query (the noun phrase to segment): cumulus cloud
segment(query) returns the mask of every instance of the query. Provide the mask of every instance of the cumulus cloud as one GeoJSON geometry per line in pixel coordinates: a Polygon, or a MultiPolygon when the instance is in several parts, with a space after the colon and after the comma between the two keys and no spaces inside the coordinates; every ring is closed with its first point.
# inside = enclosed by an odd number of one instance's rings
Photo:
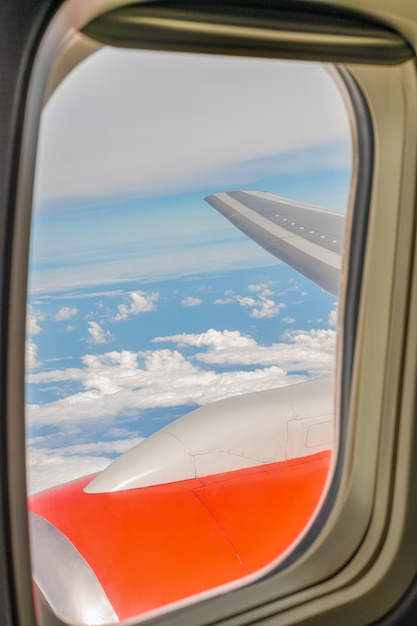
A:
{"type": "Polygon", "coordinates": [[[88,343],[95,344],[105,344],[112,340],[113,337],[109,330],[105,331],[99,323],[92,321],[88,321],[88,332],[90,336],[87,340],[88,343]]]}
{"type": "Polygon", "coordinates": [[[328,325],[336,327],[338,322],[338,311],[337,307],[330,311],[327,322],[328,325]]]}
{"type": "MultiPolygon", "coordinates": [[[[35,311],[29,304],[27,308],[26,326],[26,330],[28,335],[34,335],[39,334],[43,329],[38,323],[46,319],[46,315],[39,311],[35,311]]],[[[77,315],[78,309],[74,307],[70,307],[64,306],[53,316],[49,316],[55,321],[66,321],[71,319],[77,315]]]]}
{"type": "Polygon", "coordinates": [[[26,369],[33,369],[41,365],[37,361],[37,357],[38,349],[37,345],[31,340],[26,341],[25,349],[26,369]]]}
{"type": "Polygon", "coordinates": [[[261,318],[270,318],[276,316],[279,312],[281,308],[285,308],[287,306],[283,303],[277,304],[271,299],[261,296],[261,297],[257,304],[257,307],[254,308],[249,316],[260,319],[261,318]]]}
{"type": "Polygon", "coordinates": [[[270,289],[268,284],[266,283],[261,283],[259,284],[250,284],[248,287],[248,291],[251,292],[255,292],[255,293],[259,292],[264,296],[269,296],[273,295],[273,291],[270,289]]]}
{"type": "Polygon", "coordinates": [[[78,311],[78,309],[74,307],[70,307],[64,306],[59,310],[54,319],[57,321],[65,321],[71,319],[77,315],[78,311]]]}
{"type": "Polygon", "coordinates": [[[264,289],[258,298],[254,299],[253,297],[236,295],[222,299],[215,299],[214,304],[224,305],[225,304],[237,303],[242,307],[251,309],[250,316],[257,319],[264,318],[270,318],[276,316],[282,308],[286,308],[286,304],[282,303],[277,303],[266,295],[273,293],[268,289],[264,289]]]}
{"type": "Polygon", "coordinates": [[[185,307],[194,307],[199,305],[203,302],[202,301],[201,299],[196,297],[188,296],[181,300],[181,304],[185,307]]]}
{"type": "Polygon", "coordinates": [[[256,300],[250,297],[246,296],[240,296],[238,295],[231,299],[232,302],[237,302],[243,307],[254,307],[256,304],[256,300]]]}
{"type": "MultiPolygon", "coordinates": [[[[27,407],[28,428],[43,435],[28,440],[29,489],[32,493],[72,479],[104,469],[115,455],[122,453],[141,439],[135,434],[140,430],[141,419],[148,410],[178,407],[178,415],[186,407],[199,406],[227,397],[289,385],[314,377],[331,374],[333,370],[336,332],[332,330],[287,330],[276,344],[265,346],[237,330],[219,330],[211,328],[201,333],[182,333],[156,337],[153,341],[155,349],[141,351],[123,350],[108,351],[102,354],[84,354],[78,367],[28,372],[27,381],[33,385],[57,386],[68,394],[42,404],[34,404],[27,407]],[[117,441],[64,445],[68,440],[67,433],[105,432],[104,440],[111,438],[117,441]],[[44,436],[39,429],[54,425],[53,435],[44,436]],[[128,419],[134,420],[134,434],[124,429],[128,419]],[[124,421],[117,422],[121,415],[124,421]]],[[[89,322],[98,337],[107,336],[100,324],[89,322]]],[[[36,362],[36,346],[32,358],[36,362]]]]}
{"type": "Polygon", "coordinates": [[[213,365],[277,365],[287,372],[296,371],[305,371],[317,375],[327,375],[331,373],[333,368],[336,339],[336,332],[329,329],[312,329],[308,331],[287,330],[283,335],[283,341],[269,346],[259,345],[254,339],[240,335],[240,331],[216,331],[212,329],[203,334],[182,334],[155,338],[157,342],[168,341],[176,343],[178,348],[186,345],[199,347],[208,346],[208,351],[195,354],[193,358],[203,363],[213,365]]]}
{"type": "Polygon", "coordinates": [[[155,343],[176,343],[175,349],[161,349],[136,352],[126,350],[109,352],[99,355],[88,354],[83,357],[81,367],[40,372],[29,374],[28,381],[34,384],[64,381],[78,381],[82,390],[51,402],[28,407],[28,419],[31,426],[54,424],[84,423],[88,420],[114,419],[119,415],[135,415],[139,420],[142,410],[189,405],[201,405],[223,398],[248,392],[269,389],[299,382],[311,376],[330,375],[334,370],[335,330],[285,331],[281,342],[268,346],[259,345],[253,338],[242,335],[239,331],[221,331],[210,329],[200,334],[181,334],[155,338],[155,343]],[[186,357],[180,352],[183,347],[196,348],[195,353],[186,357]],[[220,366],[221,370],[217,371],[214,366],[220,366]],[[224,371],[225,366],[230,366],[228,371],[224,371]]]}
{"type": "Polygon", "coordinates": [[[164,343],[162,342],[176,343],[179,348],[189,346],[201,347],[206,346],[218,349],[233,348],[247,346],[257,346],[256,342],[253,338],[243,335],[238,330],[232,331],[226,330],[222,331],[218,331],[214,329],[210,329],[205,332],[198,334],[192,334],[182,333],[174,335],[157,337],[151,341],[155,343],[164,343]]]}
{"type": "Polygon", "coordinates": [[[26,329],[27,327],[27,333],[30,335],[34,335],[40,333],[43,329],[38,325],[37,321],[32,315],[28,315],[26,329]]]}
{"type": "Polygon", "coordinates": [[[281,320],[282,324],[283,323],[289,324],[290,325],[295,323],[295,318],[291,317],[286,317],[281,320]]]}
{"type": "Polygon", "coordinates": [[[38,311],[34,311],[29,304],[27,308],[26,323],[26,331],[28,335],[34,335],[38,334],[43,331],[41,327],[37,322],[42,321],[46,318],[43,314],[38,311]]]}
{"type": "Polygon", "coordinates": [[[68,396],[43,405],[32,405],[27,408],[29,426],[53,425],[59,426],[100,420],[130,414],[140,419],[141,410],[156,408],[164,408],[188,405],[203,405],[216,400],[250,391],[259,391],[302,381],[307,377],[301,375],[287,376],[282,368],[275,366],[255,369],[251,371],[231,371],[218,373],[213,370],[205,370],[186,361],[178,352],[166,350],[148,355],[144,368],[135,363],[129,367],[107,361],[109,354],[91,358],[96,360],[85,367],[83,374],[83,391],[68,396]]]}
{"type": "Polygon", "coordinates": [[[155,311],[156,309],[155,303],[159,300],[159,292],[148,293],[141,291],[135,291],[129,293],[132,302],[128,305],[122,304],[118,306],[118,314],[115,316],[114,321],[128,320],[131,316],[140,314],[146,312],[155,311]]]}

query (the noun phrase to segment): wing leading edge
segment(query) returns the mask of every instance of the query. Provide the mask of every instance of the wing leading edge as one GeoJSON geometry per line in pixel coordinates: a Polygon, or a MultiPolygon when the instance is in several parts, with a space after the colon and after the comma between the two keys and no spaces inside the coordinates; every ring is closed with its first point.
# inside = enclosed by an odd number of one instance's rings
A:
{"type": "Polygon", "coordinates": [[[344,214],[295,201],[269,193],[258,191],[229,191],[207,196],[205,200],[238,228],[266,250],[333,295],[338,295],[339,280],[341,265],[345,218],[344,214]]]}

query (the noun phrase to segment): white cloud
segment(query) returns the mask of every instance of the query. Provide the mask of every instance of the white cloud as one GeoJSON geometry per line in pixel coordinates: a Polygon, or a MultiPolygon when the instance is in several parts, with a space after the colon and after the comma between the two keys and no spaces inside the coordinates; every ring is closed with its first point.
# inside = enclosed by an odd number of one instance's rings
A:
{"type": "Polygon", "coordinates": [[[324,350],[331,354],[333,354],[335,348],[336,332],[329,329],[311,329],[309,330],[286,330],[282,337],[290,342],[300,346],[310,347],[316,350],[324,350]]]}
{"type": "Polygon", "coordinates": [[[338,322],[338,311],[337,307],[330,311],[327,322],[329,324],[328,325],[336,327],[338,322]]]}
{"type": "Polygon", "coordinates": [[[60,87],[45,107],[43,128],[50,132],[40,134],[40,166],[37,176],[38,194],[42,197],[97,196],[97,192],[108,194],[189,189],[200,185],[203,174],[214,170],[216,184],[223,182],[227,166],[270,155],[350,138],[348,117],[337,86],[320,64],[256,59],[192,55],[169,55],[159,52],[104,49],[86,60],[60,87]],[[139,72],[142,78],[139,86],[133,78],[139,72]],[[181,111],[173,124],[172,111],[181,111]],[[154,76],[169,77],[159,83],[154,76]],[[181,150],[171,150],[166,146],[181,146],[181,150]],[[96,104],[106,101],[106,108],[96,104]],[[167,92],[171,98],[167,107],[167,92]],[[222,99],[214,96],[222,92],[222,99]],[[184,136],[189,138],[185,145],[184,136]]]}
{"type": "Polygon", "coordinates": [[[283,335],[284,342],[265,346],[259,345],[251,338],[244,337],[237,331],[217,331],[211,330],[199,335],[187,335],[183,334],[157,338],[153,341],[171,341],[179,347],[187,345],[200,347],[205,345],[209,348],[207,352],[195,354],[194,358],[203,363],[214,365],[277,365],[287,372],[301,370],[317,375],[327,375],[332,372],[334,361],[336,334],[334,330],[312,329],[308,331],[287,330],[283,335]]]}
{"type": "Polygon", "coordinates": [[[261,297],[257,304],[258,308],[254,308],[249,316],[256,318],[270,318],[276,316],[279,312],[281,308],[285,308],[287,306],[283,303],[277,304],[271,299],[261,296],[261,297]]]}
{"type": "MultiPolygon", "coordinates": [[[[39,311],[34,311],[29,304],[27,308],[26,325],[26,330],[28,335],[34,335],[39,334],[43,330],[38,322],[43,321],[47,316],[39,311]]],[[[64,321],[68,320],[72,318],[78,313],[78,309],[74,307],[72,308],[64,306],[58,311],[56,315],[51,318],[57,321],[64,321]]]]}
{"type": "Polygon", "coordinates": [[[31,340],[26,340],[25,350],[26,368],[29,369],[33,369],[41,365],[37,361],[37,357],[38,349],[37,345],[31,340]]]}
{"type": "MultiPolygon", "coordinates": [[[[144,439],[143,437],[131,437],[127,439],[118,439],[111,441],[105,441],[85,443],[70,445],[60,449],[61,451],[67,455],[75,456],[89,454],[89,455],[100,456],[101,454],[118,455],[123,453],[144,439]]],[[[60,450],[55,448],[55,451],[60,450]]]]}
{"type": "Polygon", "coordinates": [[[67,324],[66,330],[67,332],[71,332],[75,330],[75,327],[70,324],[68,326],[67,324]]]}
{"type": "MultiPolygon", "coordinates": [[[[262,293],[256,301],[253,297],[236,295],[222,299],[215,299],[214,304],[222,305],[236,303],[243,307],[252,309],[249,316],[258,319],[263,318],[270,318],[276,316],[282,308],[286,308],[286,304],[277,302],[265,296],[273,293],[263,285],[261,285],[262,293]]],[[[252,287],[251,291],[258,291],[258,287],[254,285],[250,285],[249,288],[252,287]]]]}
{"type": "Polygon", "coordinates": [[[252,292],[256,292],[263,291],[266,287],[267,289],[267,285],[266,283],[262,283],[260,284],[250,284],[248,287],[248,291],[252,292]]]}
{"type": "Polygon", "coordinates": [[[71,319],[77,315],[78,311],[78,309],[74,307],[70,307],[64,306],[58,312],[55,317],[56,322],[57,321],[65,321],[71,319]]]}
{"type": "Polygon", "coordinates": [[[153,338],[152,342],[157,343],[167,342],[176,343],[178,347],[192,346],[199,347],[207,346],[220,349],[251,346],[257,346],[256,341],[252,338],[243,335],[238,331],[232,331],[226,330],[222,331],[218,331],[214,329],[210,329],[205,332],[200,334],[190,334],[184,333],[173,335],[153,338]]]}
{"type": "Polygon", "coordinates": [[[186,405],[203,405],[219,399],[251,391],[259,391],[302,381],[306,377],[301,375],[287,376],[282,368],[275,366],[255,369],[251,371],[234,371],[218,373],[212,370],[205,370],[186,361],[178,351],[165,350],[152,352],[145,356],[145,368],[139,368],[136,362],[128,368],[120,363],[108,362],[109,354],[90,358],[94,361],[85,366],[83,381],[83,391],[43,405],[33,405],[27,408],[29,426],[52,425],[56,426],[73,423],[82,423],[116,417],[120,414],[134,414],[139,420],[142,409],[162,408],[186,405]]]}
{"type": "Polygon", "coordinates": [[[113,337],[109,330],[105,331],[99,323],[92,321],[88,321],[88,332],[90,336],[87,340],[88,343],[97,344],[105,344],[112,340],[113,337]]]}
{"type": "Polygon", "coordinates": [[[72,292],[53,294],[49,293],[45,296],[39,294],[38,298],[40,302],[44,299],[51,300],[68,300],[91,299],[99,297],[113,297],[124,294],[123,290],[119,289],[120,290],[95,291],[82,292],[78,292],[70,291],[72,292]]]}
{"type": "Polygon", "coordinates": [[[256,305],[257,301],[250,297],[246,296],[236,296],[230,300],[237,302],[243,307],[253,307],[256,305]]]}
{"type": "Polygon", "coordinates": [[[230,304],[236,302],[235,298],[227,297],[225,298],[219,298],[214,300],[214,304],[217,305],[223,305],[230,304]]]}
{"type": "Polygon", "coordinates": [[[73,381],[82,380],[84,375],[82,368],[65,368],[67,369],[45,370],[41,371],[34,374],[28,374],[27,378],[27,382],[36,384],[41,383],[61,382],[66,381],[73,381]]]}
{"type": "Polygon", "coordinates": [[[267,283],[261,283],[259,284],[250,284],[248,287],[248,291],[253,292],[260,292],[262,296],[268,297],[269,296],[273,295],[274,292],[272,291],[267,283]]]}
{"type": "Polygon", "coordinates": [[[103,470],[115,456],[123,453],[144,439],[140,437],[135,437],[126,431],[121,434],[130,436],[109,441],[76,444],[65,446],[54,446],[54,435],[29,438],[27,442],[27,472],[29,487],[28,492],[32,494],[65,482],[103,470]]]}
{"type": "Polygon", "coordinates": [[[181,304],[185,307],[194,307],[199,305],[203,302],[200,298],[189,296],[188,296],[181,300],[181,304]]]}
{"type": "Polygon", "coordinates": [[[281,320],[282,323],[290,324],[294,324],[295,322],[295,318],[290,317],[286,317],[281,320]]]}
{"type": "Polygon", "coordinates": [[[298,383],[312,376],[332,374],[336,333],[332,330],[285,331],[281,343],[270,346],[259,345],[255,340],[236,331],[210,329],[200,334],[183,333],[154,339],[154,343],[176,343],[176,349],[160,349],[137,352],[125,350],[108,352],[100,355],[86,354],[82,359],[82,367],[51,370],[28,374],[27,381],[33,384],[77,381],[83,390],[48,403],[28,405],[26,409],[29,428],[40,426],[54,425],[54,434],[29,439],[27,459],[29,492],[33,493],[76,478],[100,471],[110,463],[112,457],[125,451],[142,440],[127,429],[118,427],[116,420],[119,415],[132,416],[132,431],[138,432],[142,410],[148,409],[192,405],[202,405],[227,397],[298,383]],[[95,430],[105,419],[106,437],[115,437],[115,441],[66,445],[54,445],[61,435],[81,428],[85,432],[88,421],[95,430]],[[187,358],[179,351],[185,347],[206,350],[187,358]],[[232,366],[233,370],[219,372],[214,369],[206,369],[209,365],[232,366]]]}
{"type": "Polygon", "coordinates": [[[39,321],[43,321],[45,318],[44,314],[43,314],[38,311],[33,311],[32,307],[29,304],[27,308],[26,323],[26,331],[28,335],[34,335],[39,334],[42,330],[38,323],[39,321]]]}
{"type": "Polygon", "coordinates": [[[274,388],[300,382],[311,376],[331,375],[333,371],[336,332],[332,330],[286,331],[281,342],[270,346],[259,345],[253,338],[242,335],[239,331],[221,331],[210,329],[203,334],[181,334],[155,338],[155,343],[176,343],[175,349],[160,349],[135,352],[126,350],[108,352],[100,355],[88,354],[82,358],[82,367],[39,372],[27,376],[30,383],[55,383],[61,381],[77,381],[81,386],[81,391],[42,405],[33,405],[27,408],[29,426],[52,425],[63,426],[92,423],[106,419],[114,420],[119,415],[131,415],[140,422],[142,410],[189,405],[201,405],[223,398],[248,392],[274,388]],[[182,347],[198,349],[194,354],[186,358],[181,352],[182,347]],[[223,367],[220,372],[211,366],[215,365],[223,367]],[[230,371],[224,371],[225,366],[231,366],[230,371]]]}
{"type": "Polygon", "coordinates": [[[146,312],[155,311],[156,309],[155,303],[159,300],[159,292],[148,293],[140,291],[129,292],[131,302],[129,306],[122,304],[118,306],[119,313],[115,316],[114,321],[128,320],[131,316],[140,314],[146,312]]]}
{"type": "Polygon", "coordinates": [[[187,373],[194,374],[196,370],[195,366],[184,358],[179,351],[171,351],[166,349],[164,350],[148,351],[143,354],[146,370],[149,372],[172,372],[187,373]]]}
{"type": "Polygon", "coordinates": [[[107,467],[112,460],[106,457],[72,456],[67,456],[51,450],[44,451],[34,447],[27,450],[27,463],[28,493],[31,494],[50,488],[68,481],[101,471],[107,467]]]}
{"type": "Polygon", "coordinates": [[[27,318],[27,323],[26,327],[27,329],[27,333],[30,335],[34,335],[39,334],[42,330],[42,329],[38,324],[36,320],[33,315],[28,315],[27,318]]]}

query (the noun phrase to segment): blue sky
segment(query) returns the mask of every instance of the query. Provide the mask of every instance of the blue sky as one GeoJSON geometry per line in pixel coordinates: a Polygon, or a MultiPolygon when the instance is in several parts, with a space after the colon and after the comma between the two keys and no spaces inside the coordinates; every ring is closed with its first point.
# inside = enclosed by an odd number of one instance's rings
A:
{"type": "MultiPolygon", "coordinates": [[[[194,273],[199,270],[204,272],[265,265],[272,262],[272,258],[253,242],[244,237],[204,201],[205,196],[225,189],[212,187],[195,192],[148,198],[135,198],[121,202],[101,203],[75,210],[65,202],[54,201],[56,209],[39,207],[34,216],[30,276],[32,293],[60,290],[64,287],[122,282],[135,278],[147,281],[157,278],[194,273]]],[[[240,188],[263,189],[288,197],[342,211],[346,203],[346,190],[349,186],[349,169],[276,176],[237,186],[240,188]]],[[[331,145],[320,149],[331,160],[335,147],[331,145]]]]}
{"type": "Polygon", "coordinates": [[[218,58],[106,51],[89,60],[64,83],[45,108],[39,147],[29,275],[27,389],[28,462],[31,491],[103,468],[113,458],[187,410],[223,397],[298,382],[306,378],[331,374],[334,365],[336,300],[252,243],[203,200],[206,195],[230,189],[260,189],[340,211],[346,210],[350,181],[351,146],[349,126],[341,98],[327,72],[321,66],[267,61],[218,58]],[[146,118],[146,125],[136,124],[138,118],[146,118]]]}

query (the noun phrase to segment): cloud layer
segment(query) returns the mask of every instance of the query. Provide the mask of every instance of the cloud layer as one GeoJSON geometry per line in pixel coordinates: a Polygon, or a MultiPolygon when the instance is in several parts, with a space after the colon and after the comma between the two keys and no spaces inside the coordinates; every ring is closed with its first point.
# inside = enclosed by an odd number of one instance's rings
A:
{"type": "Polygon", "coordinates": [[[50,448],[48,444],[48,436],[27,440],[27,464],[28,490],[29,494],[52,487],[55,485],[103,470],[111,461],[112,455],[121,454],[141,441],[141,437],[131,437],[127,439],[119,439],[114,441],[50,448]]]}
{"type": "Polygon", "coordinates": [[[124,350],[107,352],[103,354],[86,354],[82,359],[82,367],[38,372],[28,375],[28,382],[34,384],[48,384],[75,380],[82,386],[82,390],[51,402],[28,407],[29,424],[39,426],[70,423],[81,423],[86,420],[115,419],[121,414],[136,415],[139,420],[142,410],[187,405],[201,405],[229,396],[291,384],[305,379],[309,376],[322,376],[332,373],[334,364],[335,330],[285,331],[282,342],[267,346],[260,345],[252,338],[243,335],[238,331],[208,329],[204,334],[183,334],[154,338],[155,343],[176,343],[176,349],[165,348],[138,352],[124,350]],[[186,357],[181,351],[193,346],[200,350],[186,357]],[[228,366],[228,371],[218,371],[214,366],[228,366]]]}
{"type": "MultiPolygon", "coordinates": [[[[350,138],[348,117],[340,94],[331,77],[320,64],[256,59],[111,49],[106,48],[85,61],[67,78],[45,108],[40,143],[40,166],[37,170],[37,194],[43,198],[108,195],[176,191],[201,187],[203,180],[221,186],[234,169],[244,172],[249,161],[289,151],[350,138]]],[[[265,164],[261,163],[261,171],[265,171],[265,164]]]]}

